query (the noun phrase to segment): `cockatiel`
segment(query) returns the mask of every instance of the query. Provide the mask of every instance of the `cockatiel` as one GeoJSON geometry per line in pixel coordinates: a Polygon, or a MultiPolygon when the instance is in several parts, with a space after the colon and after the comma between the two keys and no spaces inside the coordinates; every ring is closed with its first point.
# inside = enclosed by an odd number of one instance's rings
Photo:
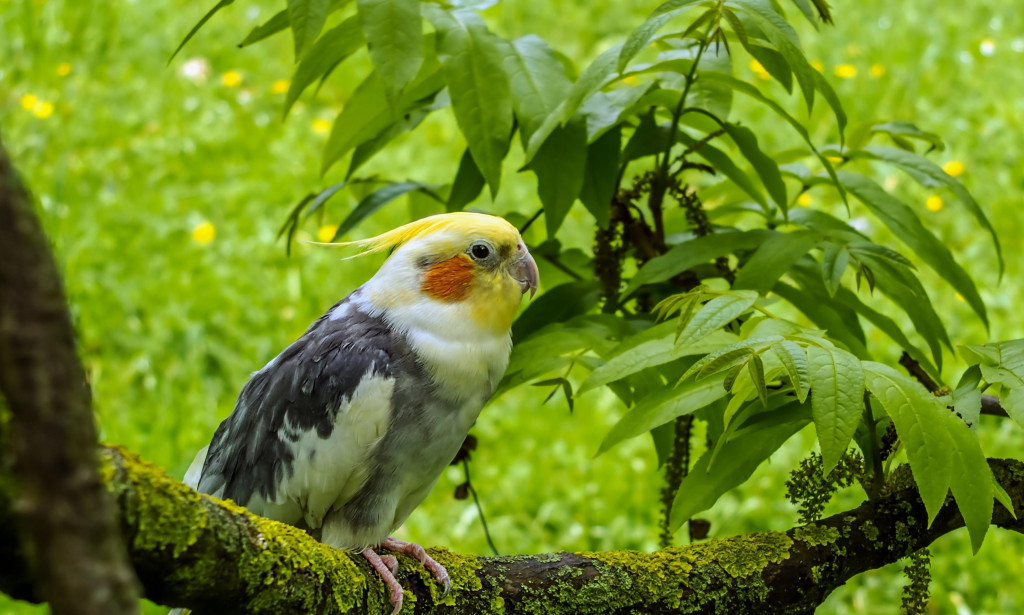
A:
{"type": "Polygon", "coordinates": [[[385,581],[396,614],[401,608],[403,592],[394,575],[398,564],[393,555],[378,556],[375,547],[412,555],[427,567],[448,592],[448,573],[419,546],[389,536],[427,495],[458,450],[507,366],[511,347],[510,328],[524,294],[538,289],[538,269],[516,228],[500,217],[466,212],[430,216],[367,240],[352,242],[367,252],[393,251],[374,277],[327,311],[302,336],[252,376],[242,390],[232,414],[218,426],[210,445],[198,454],[184,481],[202,492],[231,499],[255,513],[306,529],[317,539],[336,548],[360,551],[385,581]]]}

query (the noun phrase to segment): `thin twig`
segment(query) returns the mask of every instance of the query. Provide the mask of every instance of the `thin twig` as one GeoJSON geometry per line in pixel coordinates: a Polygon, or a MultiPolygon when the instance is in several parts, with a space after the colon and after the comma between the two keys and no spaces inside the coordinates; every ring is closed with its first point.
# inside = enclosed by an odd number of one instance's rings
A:
{"type": "Polygon", "coordinates": [[[471,485],[470,475],[467,458],[463,458],[462,462],[465,478],[465,484],[475,503],[487,542],[495,556],[500,555],[491,537],[484,513],[475,488],[471,485]]]}

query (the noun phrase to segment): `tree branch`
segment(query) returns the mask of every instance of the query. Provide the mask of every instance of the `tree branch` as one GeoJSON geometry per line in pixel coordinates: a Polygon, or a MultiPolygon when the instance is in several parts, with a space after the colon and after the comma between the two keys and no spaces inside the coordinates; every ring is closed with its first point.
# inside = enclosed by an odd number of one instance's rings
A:
{"type": "MultiPolygon", "coordinates": [[[[896,472],[888,494],[854,509],[786,532],[755,533],[646,554],[632,551],[593,553],[555,553],[529,556],[475,557],[437,549],[430,551],[450,572],[454,589],[439,607],[437,586],[413,560],[400,555],[401,579],[413,612],[476,613],[703,613],[722,612],[801,613],[810,611],[832,591],[857,574],[896,561],[964,524],[951,497],[930,527],[908,468],[896,472]]],[[[360,557],[321,545],[300,530],[255,516],[234,505],[199,494],[134,455],[118,448],[105,448],[103,476],[120,507],[132,557],[148,598],[164,605],[192,607],[197,613],[385,613],[390,607],[382,585],[360,557]]],[[[18,598],[29,599],[11,524],[11,501],[0,491],[0,587],[18,598]]],[[[1019,511],[1024,500],[1024,462],[993,459],[989,464],[1019,511]]],[[[1024,532],[1024,522],[1018,521],[997,503],[992,523],[1012,531],[1024,532]]]]}
{"type": "MultiPolygon", "coordinates": [[[[925,371],[917,361],[904,351],[899,360],[899,364],[904,367],[907,371],[927,388],[931,392],[935,392],[939,390],[939,386],[925,371]]],[[[981,414],[1008,418],[1008,413],[1001,405],[999,397],[991,395],[982,395],[981,406],[981,414]]]]}
{"type": "Polygon", "coordinates": [[[5,461],[18,494],[14,520],[27,534],[28,565],[34,570],[34,579],[56,614],[113,614],[138,612],[135,581],[117,526],[115,512],[97,474],[96,435],[85,374],[77,356],[74,332],[58,271],[30,197],[0,143],[0,393],[6,399],[11,419],[2,436],[9,441],[13,459],[5,461]]]}

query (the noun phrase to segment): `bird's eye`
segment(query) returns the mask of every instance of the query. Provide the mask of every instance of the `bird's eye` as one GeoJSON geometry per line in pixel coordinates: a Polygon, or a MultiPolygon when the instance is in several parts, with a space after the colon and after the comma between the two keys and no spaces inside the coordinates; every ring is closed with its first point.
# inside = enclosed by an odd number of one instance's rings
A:
{"type": "Polygon", "coordinates": [[[470,252],[474,259],[481,260],[486,259],[490,254],[490,248],[486,244],[480,243],[473,244],[470,249],[470,252]]]}

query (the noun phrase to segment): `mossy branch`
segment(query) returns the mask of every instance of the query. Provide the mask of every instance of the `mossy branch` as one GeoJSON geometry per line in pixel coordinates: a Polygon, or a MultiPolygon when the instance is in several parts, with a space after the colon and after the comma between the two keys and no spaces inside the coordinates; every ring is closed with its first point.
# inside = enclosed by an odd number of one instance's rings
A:
{"type": "MultiPolygon", "coordinates": [[[[964,524],[951,497],[931,527],[909,473],[904,471],[898,488],[853,510],[784,532],[754,533],[646,554],[637,552],[567,553],[504,557],[476,557],[435,549],[430,553],[449,569],[454,584],[451,594],[440,603],[436,584],[411,560],[402,555],[400,580],[407,589],[406,612],[427,613],[762,613],[800,613],[810,611],[832,591],[853,576],[903,558],[964,524]]],[[[110,447],[102,449],[104,481],[117,498],[133,561],[148,598],[164,605],[190,607],[198,613],[386,613],[390,609],[383,587],[360,556],[325,547],[298,529],[257,517],[236,506],[197,493],[131,453],[110,447]]],[[[32,599],[18,551],[9,497],[0,492],[0,588],[18,598],[32,599]]],[[[1024,462],[993,459],[991,468],[1018,508],[1024,501],[1024,462]]],[[[1020,532],[1024,525],[997,503],[993,524],[1020,532]]]]}

